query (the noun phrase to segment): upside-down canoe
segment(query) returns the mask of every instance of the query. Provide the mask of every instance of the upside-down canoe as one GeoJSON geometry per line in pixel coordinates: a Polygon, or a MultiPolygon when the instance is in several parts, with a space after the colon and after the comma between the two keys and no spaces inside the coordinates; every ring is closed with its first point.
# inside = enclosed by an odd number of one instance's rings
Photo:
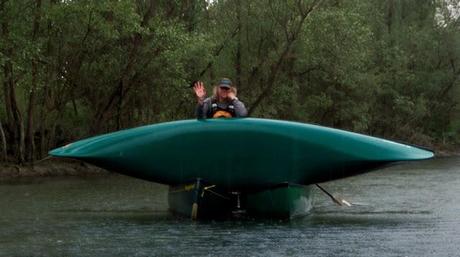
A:
{"type": "MultiPolygon", "coordinates": [[[[185,120],[149,125],[102,135],[78,141],[50,151],[51,156],[78,159],[112,171],[147,180],[170,185],[174,188],[171,192],[181,192],[177,188],[187,188],[187,184],[200,180],[201,187],[196,187],[196,191],[211,186],[225,192],[250,192],[248,199],[255,195],[263,195],[267,192],[274,192],[284,188],[296,188],[354,175],[374,170],[395,162],[421,160],[433,157],[433,152],[417,147],[383,139],[316,125],[276,120],[249,118],[230,119],[185,120]]],[[[281,195],[292,195],[292,190],[288,193],[282,191],[281,195]]],[[[171,206],[178,201],[170,201],[171,206]]],[[[258,202],[264,201],[256,197],[258,202]]],[[[272,199],[273,195],[267,197],[272,199]]]]}

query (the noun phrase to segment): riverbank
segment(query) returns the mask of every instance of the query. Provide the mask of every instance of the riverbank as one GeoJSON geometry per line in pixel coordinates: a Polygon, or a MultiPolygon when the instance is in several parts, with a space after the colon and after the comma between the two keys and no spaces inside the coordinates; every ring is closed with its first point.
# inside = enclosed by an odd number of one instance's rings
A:
{"type": "Polygon", "coordinates": [[[436,145],[431,148],[434,149],[436,158],[437,157],[456,157],[460,156],[460,146],[458,145],[436,145]]]}
{"type": "Polygon", "coordinates": [[[440,157],[444,158],[445,157],[460,157],[460,150],[455,150],[457,151],[437,151],[436,153],[436,157],[440,157]]]}
{"type": "Polygon", "coordinates": [[[85,163],[81,161],[61,159],[55,159],[51,158],[32,165],[31,164],[21,165],[5,163],[0,163],[0,181],[9,178],[38,177],[67,176],[97,176],[106,175],[110,173],[110,172],[92,165],[85,163]]]}

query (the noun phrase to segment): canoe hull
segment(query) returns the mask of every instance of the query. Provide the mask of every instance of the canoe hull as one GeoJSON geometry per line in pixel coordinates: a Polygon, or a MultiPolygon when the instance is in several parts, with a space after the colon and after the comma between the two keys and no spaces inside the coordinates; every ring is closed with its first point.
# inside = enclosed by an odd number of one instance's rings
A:
{"type": "Polygon", "coordinates": [[[252,216],[268,218],[287,219],[291,219],[308,215],[312,207],[312,186],[297,185],[291,184],[283,184],[278,187],[251,193],[245,195],[245,208],[248,214],[252,216]]]}
{"type": "Polygon", "coordinates": [[[308,215],[312,207],[312,186],[295,185],[286,183],[264,190],[241,192],[231,192],[221,188],[200,181],[197,183],[190,183],[174,186],[170,186],[168,194],[168,202],[170,211],[176,214],[194,219],[214,219],[246,216],[273,219],[291,219],[308,215]]]}
{"type": "Polygon", "coordinates": [[[160,183],[172,185],[184,184],[199,178],[220,187],[237,190],[269,188],[284,183],[307,185],[347,177],[377,169],[393,162],[421,160],[433,157],[433,153],[422,149],[382,139],[340,130],[307,124],[273,120],[245,118],[239,119],[186,120],[152,125],[116,132],[79,141],[51,151],[52,156],[79,159],[116,172],[160,183]]]}

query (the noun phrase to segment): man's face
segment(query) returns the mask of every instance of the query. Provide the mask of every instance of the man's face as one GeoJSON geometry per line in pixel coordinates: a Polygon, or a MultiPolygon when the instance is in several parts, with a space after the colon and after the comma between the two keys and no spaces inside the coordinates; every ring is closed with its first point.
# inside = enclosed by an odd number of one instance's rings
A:
{"type": "Polygon", "coordinates": [[[219,87],[218,90],[218,96],[223,99],[224,99],[228,98],[230,90],[230,88],[226,87],[219,87]]]}

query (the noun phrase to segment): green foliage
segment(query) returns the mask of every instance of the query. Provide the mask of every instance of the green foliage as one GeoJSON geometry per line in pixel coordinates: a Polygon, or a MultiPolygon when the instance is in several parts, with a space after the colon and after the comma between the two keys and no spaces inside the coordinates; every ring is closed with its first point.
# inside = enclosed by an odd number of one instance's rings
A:
{"type": "MultiPolygon", "coordinates": [[[[24,126],[31,110],[35,122],[30,125],[35,134],[34,140],[43,150],[37,158],[48,149],[64,142],[100,133],[149,123],[193,117],[194,98],[187,86],[193,80],[199,79],[205,82],[209,91],[219,77],[229,77],[238,84],[239,96],[251,110],[253,116],[311,122],[391,138],[406,140],[422,144],[450,144],[460,141],[460,23],[449,1],[409,1],[379,0],[364,1],[306,0],[279,1],[267,0],[187,1],[77,0],[67,1],[45,0],[21,0],[17,1],[3,1],[0,10],[1,35],[0,40],[0,83],[7,90],[9,81],[14,84],[16,98],[24,126]],[[11,64],[12,72],[4,68],[11,64]]],[[[20,125],[8,115],[12,107],[6,99],[12,95],[3,89],[0,117],[7,130],[10,144],[15,145],[14,128],[20,125]]]]}

